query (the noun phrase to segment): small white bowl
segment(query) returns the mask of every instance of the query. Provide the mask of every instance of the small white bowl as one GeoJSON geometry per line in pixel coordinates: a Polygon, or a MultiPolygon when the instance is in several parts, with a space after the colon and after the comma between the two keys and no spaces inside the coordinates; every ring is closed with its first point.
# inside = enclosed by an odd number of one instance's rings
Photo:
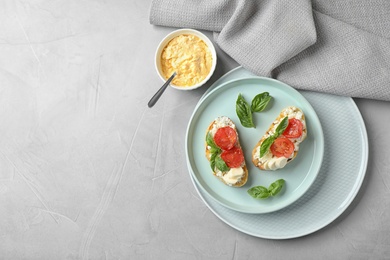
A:
{"type": "Polygon", "coordinates": [[[205,42],[211,52],[212,58],[212,66],[209,73],[205,78],[205,79],[198,83],[194,85],[190,86],[177,86],[171,83],[170,86],[173,88],[181,90],[192,90],[200,87],[206,83],[214,73],[217,62],[217,56],[214,45],[209,39],[209,38],[202,33],[196,30],[190,29],[180,29],[172,32],[167,35],[159,44],[155,54],[155,65],[157,73],[164,83],[167,79],[163,75],[161,65],[161,56],[162,52],[168,43],[174,38],[180,35],[187,34],[194,35],[198,37],[205,42]]]}

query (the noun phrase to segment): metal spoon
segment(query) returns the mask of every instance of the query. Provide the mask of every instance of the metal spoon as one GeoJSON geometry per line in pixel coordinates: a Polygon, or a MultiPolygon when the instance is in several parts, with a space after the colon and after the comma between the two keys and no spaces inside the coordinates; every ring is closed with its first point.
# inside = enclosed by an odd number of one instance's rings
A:
{"type": "Polygon", "coordinates": [[[172,75],[164,84],[154,95],[150,100],[148,103],[148,106],[149,108],[153,107],[158,100],[166,89],[167,87],[176,75],[176,73],[175,71],[172,75]]]}

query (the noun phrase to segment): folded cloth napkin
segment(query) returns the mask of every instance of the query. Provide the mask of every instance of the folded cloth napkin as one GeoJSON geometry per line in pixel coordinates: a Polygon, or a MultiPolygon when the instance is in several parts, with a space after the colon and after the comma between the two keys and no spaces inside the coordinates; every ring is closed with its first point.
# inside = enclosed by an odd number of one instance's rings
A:
{"type": "Polygon", "coordinates": [[[390,0],[356,0],[352,1],[338,0],[214,0],[152,0],[150,12],[150,23],[155,25],[213,31],[215,43],[224,51],[246,69],[260,76],[273,77],[290,85],[297,89],[322,92],[346,96],[390,101],[390,0]]]}

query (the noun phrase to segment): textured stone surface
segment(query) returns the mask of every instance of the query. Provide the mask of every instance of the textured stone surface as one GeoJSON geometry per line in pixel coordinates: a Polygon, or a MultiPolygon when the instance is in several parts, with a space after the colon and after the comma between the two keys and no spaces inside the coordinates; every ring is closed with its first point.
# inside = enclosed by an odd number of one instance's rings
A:
{"type": "MultiPolygon", "coordinates": [[[[250,236],[231,227],[216,217],[199,196],[189,176],[185,158],[184,139],[188,121],[196,105],[208,86],[237,64],[217,48],[219,59],[215,74],[205,87],[191,92],[183,92],[169,89],[152,109],[147,108],[147,102],[162,83],[154,71],[154,52],[160,40],[174,28],[152,27],[148,21],[150,1],[94,1],[90,0],[48,1],[16,1],[4,0],[0,4],[0,259],[255,259],[262,258],[285,259],[383,259],[389,256],[390,230],[390,164],[388,159],[390,103],[361,99],[355,100],[366,123],[370,154],[366,177],[356,198],[348,209],[330,225],[308,236],[289,240],[271,240],[250,236]]],[[[325,127],[342,129],[345,120],[338,120],[325,127]]],[[[346,152],[355,152],[353,143],[346,147],[339,147],[346,152]]],[[[349,138],[348,132],[338,138],[349,138]]]]}

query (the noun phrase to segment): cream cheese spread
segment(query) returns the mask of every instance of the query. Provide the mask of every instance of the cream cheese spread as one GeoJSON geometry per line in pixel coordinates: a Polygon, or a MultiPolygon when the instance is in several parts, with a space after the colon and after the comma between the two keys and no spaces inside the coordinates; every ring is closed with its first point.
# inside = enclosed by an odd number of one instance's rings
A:
{"type": "Polygon", "coordinates": [[[223,127],[228,126],[233,127],[231,128],[236,129],[236,128],[235,124],[227,117],[225,116],[221,116],[215,119],[211,130],[210,131],[212,135],[213,136],[214,136],[218,129],[223,127]]]}
{"type": "Polygon", "coordinates": [[[230,185],[234,185],[235,183],[239,182],[244,174],[244,170],[240,167],[238,168],[232,168],[222,177],[226,184],[230,185]]]}

